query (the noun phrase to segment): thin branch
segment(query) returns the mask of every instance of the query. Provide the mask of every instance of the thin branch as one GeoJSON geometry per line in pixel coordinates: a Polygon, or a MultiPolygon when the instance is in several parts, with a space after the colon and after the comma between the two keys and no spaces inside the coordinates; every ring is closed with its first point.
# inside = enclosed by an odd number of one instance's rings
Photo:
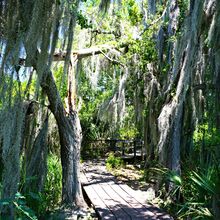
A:
{"type": "Polygon", "coordinates": [[[111,62],[114,64],[116,64],[120,65],[125,68],[125,65],[122,63],[116,60],[111,58],[106,54],[102,51],[100,51],[102,55],[103,54],[105,57],[106,58],[111,62]]]}
{"type": "Polygon", "coordinates": [[[120,37],[121,35],[116,31],[109,31],[97,29],[95,30],[91,30],[92,33],[101,34],[111,34],[115,36],[116,37],[120,37]]]}
{"type": "Polygon", "coordinates": [[[140,34],[141,37],[147,29],[154,25],[162,19],[165,15],[167,10],[167,6],[166,6],[161,16],[148,25],[146,25],[146,27],[144,29],[140,34]]]}

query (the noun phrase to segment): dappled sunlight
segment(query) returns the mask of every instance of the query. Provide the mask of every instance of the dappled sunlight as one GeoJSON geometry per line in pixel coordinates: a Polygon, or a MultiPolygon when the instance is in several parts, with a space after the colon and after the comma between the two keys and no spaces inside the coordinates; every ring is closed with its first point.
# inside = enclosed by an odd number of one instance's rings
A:
{"type": "Polygon", "coordinates": [[[83,188],[91,203],[93,204],[99,215],[103,219],[108,219],[108,216],[105,217],[106,213],[111,213],[109,219],[159,219],[171,219],[173,218],[163,212],[155,206],[146,203],[146,198],[143,200],[144,196],[143,192],[134,190],[127,185],[122,182],[117,180],[113,175],[106,171],[105,165],[103,160],[102,159],[100,163],[96,161],[83,162],[81,170],[81,180],[83,188]]]}

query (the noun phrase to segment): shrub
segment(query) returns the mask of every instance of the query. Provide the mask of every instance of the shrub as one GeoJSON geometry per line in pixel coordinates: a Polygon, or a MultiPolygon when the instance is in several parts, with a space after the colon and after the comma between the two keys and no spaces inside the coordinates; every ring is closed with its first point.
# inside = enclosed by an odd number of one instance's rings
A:
{"type": "Polygon", "coordinates": [[[118,168],[122,167],[123,165],[123,161],[120,157],[116,157],[115,158],[114,153],[111,152],[108,157],[106,161],[106,165],[107,169],[118,168]]]}
{"type": "Polygon", "coordinates": [[[49,155],[48,160],[48,170],[45,185],[44,195],[43,196],[48,210],[50,210],[56,207],[57,207],[61,200],[62,186],[62,168],[60,160],[56,155],[49,155]]]}
{"type": "MultiPolygon", "coordinates": [[[[38,215],[36,216],[44,216],[47,211],[51,211],[52,210],[58,206],[61,200],[62,182],[62,169],[60,161],[60,159],[55,155],[52,154],[48,156],[47,163],[47,173],[44,186],[44,190],[40,192],[32,191],[31,190],[24,193],[24,196],[26,204],[38,215]]],[[[26,181],[33,180],[37,177],[28,177],[30,178],[26,178],[26,181]]]]}
{"type": "MultiPolygon", "coordinates": [[[[22,193],[17,192],[14,198],[12,199],[4,199],[0,200],[0,208],[11,209],[13,206],[14,210],[15,219],[26,219],[37,220],[37,218],[34,211],[28,206],[27,205],[26,197],[21,194],[22,193]]],[[[11,217],[3,215],[2,218],[7,219],[11,219],[11,217]]]]}

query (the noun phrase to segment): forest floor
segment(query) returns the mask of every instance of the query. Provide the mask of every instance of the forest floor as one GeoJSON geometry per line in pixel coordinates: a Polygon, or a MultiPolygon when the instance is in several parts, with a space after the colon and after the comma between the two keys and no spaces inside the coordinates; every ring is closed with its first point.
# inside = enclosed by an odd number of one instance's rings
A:
{"type": "Polygon", "coordinates": [[[96,214],[94,209],[92,208],[88,208],[83,210],[81,209],[74,210],[76,209],[69,207],[71,208],[63,208],[59,209],[53,213],[46,217],[46,219],[51,220],[98,220],[98,218],[96,214]]]}

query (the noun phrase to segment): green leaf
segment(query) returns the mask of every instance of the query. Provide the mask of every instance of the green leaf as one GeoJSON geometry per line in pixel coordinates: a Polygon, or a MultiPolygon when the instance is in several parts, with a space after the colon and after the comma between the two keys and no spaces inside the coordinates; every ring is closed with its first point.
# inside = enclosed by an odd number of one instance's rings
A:
{"type": "Polygon", "coordinates": [[[215,195],[216,193],[216,188],[213,182],[210,180],[204,175],[202,175],[202,176],[197,173],[193,171],[191,176],[191,180],[203,189],[209,192],[210,193],[215,195]]]}
{"type": "Polygon", "coordinates": [[[18,191],[15,195],[15,198],[18,199],[25,199],[25,197],[19,192],[18,191]]]}

